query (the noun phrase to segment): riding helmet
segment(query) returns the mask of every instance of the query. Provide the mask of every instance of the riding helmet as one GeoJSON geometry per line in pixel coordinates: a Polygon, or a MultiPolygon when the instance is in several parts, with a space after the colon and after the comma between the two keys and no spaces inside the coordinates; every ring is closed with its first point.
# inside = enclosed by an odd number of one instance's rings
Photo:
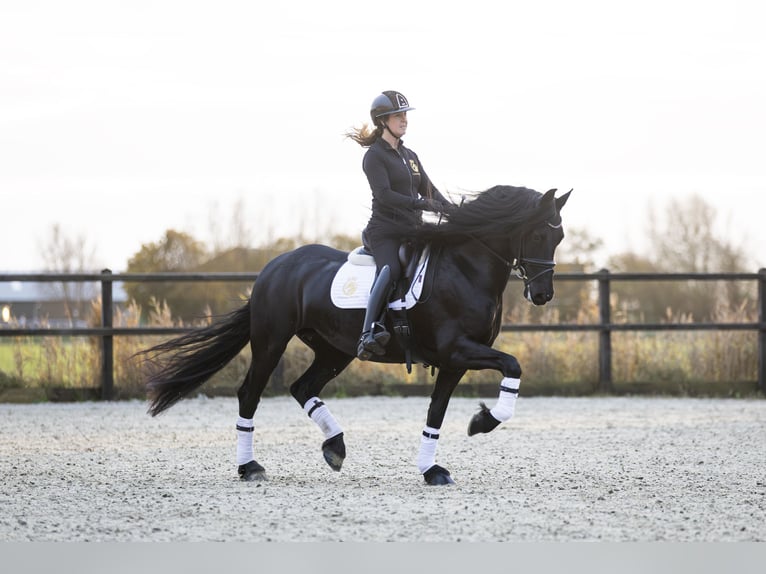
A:
{"type": "Polygon", "coordinates": [[[415,109],[409,106],[408,101],[404,95],[396,91],[384,91],[373,100],[371,107],[370,113],[373,123],[377,123],[377,119],[385,116],[401,112],[404,112],[415,109]]]}

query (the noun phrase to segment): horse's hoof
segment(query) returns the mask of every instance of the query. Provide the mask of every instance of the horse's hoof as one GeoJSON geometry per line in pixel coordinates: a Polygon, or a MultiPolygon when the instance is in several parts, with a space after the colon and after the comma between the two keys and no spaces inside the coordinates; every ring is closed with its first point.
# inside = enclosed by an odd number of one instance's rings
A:
{"type": "Polygon", "coordinates": [[[446,485],[455,484],[454,480],[451,479],[449,471],[437,465],[432,465],[423,475],[426,483],[430,485],[446,485]]]}
{"type": "Polygon", "coordinates": [[[345,445],[342,431],[341,433],[330,438],[324,441],[322,445],[323,456],[328,465],[335,471],[340,471],[346,455],[345,445]]]}
{"type": "Polygon", "coordinates": [[[253,460],[245,464],[238,467],[238,473],[241,481],[258,481],[266,479],[265,470],[260,464],[253,460]]]}
{"type": "Polygon", "coordinates": [[[484,402],[480,402],[480,411],[473,416],[469,424],[467,432],[468,436],[472,436],[479,433],[488,433],[498,426],[501,423],[491,414],[489,409],[484,402]]]}

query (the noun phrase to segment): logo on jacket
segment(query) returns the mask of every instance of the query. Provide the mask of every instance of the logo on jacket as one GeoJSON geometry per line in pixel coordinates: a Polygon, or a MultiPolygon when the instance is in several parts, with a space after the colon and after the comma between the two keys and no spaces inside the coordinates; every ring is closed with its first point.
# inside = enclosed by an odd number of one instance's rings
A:
{"type": "Polygon", "coordinates": [[[410,159],[409,162],[411,170],[413,173],[418,174],[419,172],[419,168],[417,163],[412,159],[410,159]]]}

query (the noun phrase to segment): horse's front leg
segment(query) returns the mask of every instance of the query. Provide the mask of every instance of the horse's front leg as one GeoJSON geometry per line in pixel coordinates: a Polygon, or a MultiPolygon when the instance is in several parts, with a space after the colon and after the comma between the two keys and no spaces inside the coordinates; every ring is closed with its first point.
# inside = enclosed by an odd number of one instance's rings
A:
{"type": "Polygon", "coordinates": [[[426,482],[431,485],[455,484],[448,470],[435,463],[436,450],[441,428],[452,393],[466,370],[458,370],[440,369],[431,398],[425,426],[422,433],[420,447],[417,459],[417,465],[426,482]]]}
{"type": "Polygon", "coordinates": [[[472,436],[479,433],[487,433],[493,430],[501,423],[510,420],[513,416],[520,386],[521,368],[515,357],[469,339],[462,339],[453,349],[450,359],[450,364],[464,368],[474,370],[492,369],[500,371],[504,377],[500,384],[498,400],[493,408],[488,408],[484,402],[480,403],[480,411],[473,416],[468,427],[468,435],[472,436]]]}

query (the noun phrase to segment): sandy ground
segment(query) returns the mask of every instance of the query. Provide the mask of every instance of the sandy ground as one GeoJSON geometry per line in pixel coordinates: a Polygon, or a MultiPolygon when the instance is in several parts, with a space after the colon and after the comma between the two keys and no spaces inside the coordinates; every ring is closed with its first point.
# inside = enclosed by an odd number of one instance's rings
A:
{"type": "Polygon", "coordinates": [[[234,465],[236,400],[196,398],[184,401],[156,419],[146,415],[144,402],[18,405],[0,404],[0,541],[740,541],[766,541],[766,400],[647,398],[520,398],[514,419],[487,435],[467,437],[466,427],[478,400],[453,398],[440,439],[437,462],[451,471],[457,485],[445,487],[425,486],[414,464],[428,398],[371,398],[328,399],[327,404],[344,427],[348,456],[341,472],[333,472],[320,456],[321,433],[290,398],[264,399],[256,415],[256,459],[267,468],[268,481],[246,484],[237,479],[234,465]]]}

